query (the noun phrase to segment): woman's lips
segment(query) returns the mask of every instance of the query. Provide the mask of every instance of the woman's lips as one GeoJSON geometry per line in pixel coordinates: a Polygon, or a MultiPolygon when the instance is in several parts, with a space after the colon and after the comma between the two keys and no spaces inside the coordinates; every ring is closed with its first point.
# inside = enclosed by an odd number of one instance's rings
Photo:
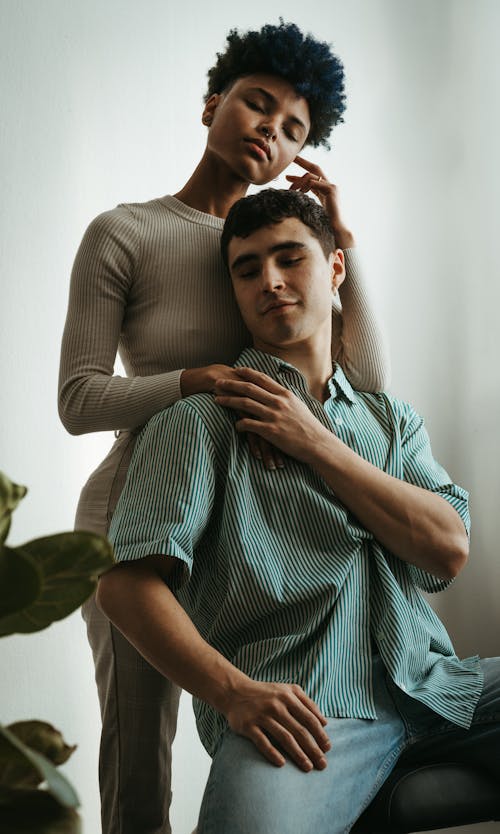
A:
{"type": "Polygon", "coordinates": [[[270,158],[267,152],[259,145],[255,142],[248,139],[244,139],[245,143],[247,144],[248,148],[253,155],[260,160],[266,161],[270,158]]]}

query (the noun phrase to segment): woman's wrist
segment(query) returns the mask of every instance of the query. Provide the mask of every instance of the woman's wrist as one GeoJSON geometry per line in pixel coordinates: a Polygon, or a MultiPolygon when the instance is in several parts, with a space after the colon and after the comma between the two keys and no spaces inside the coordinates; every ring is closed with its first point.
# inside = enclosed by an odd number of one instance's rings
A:
{"type": "Polygon", "coordinates": [[[201,388],[200,387],[201,383],[200,372],[204,369],[197,368],[192,369],[185,369],[181,372],[180,379],[180,383],[181,397],[184,398],[200,392],[201,388]]]}
{"type": "Polygon", "coordinates": [[[336,246],[341,249],[346,249],[355,247],[355,240],[353,234],[347,228],[343,226],[336,227],[333,228],[336,246]]]}
{"type": "Polygon", "coordinates": [[[182,370],[180,377],[180,388],[182,398],[201,393],[211,392],[217,379],[233,376],[235,372],[233,368],[229,366],[221,364],[213,364],[202,367],[182,370]]]}

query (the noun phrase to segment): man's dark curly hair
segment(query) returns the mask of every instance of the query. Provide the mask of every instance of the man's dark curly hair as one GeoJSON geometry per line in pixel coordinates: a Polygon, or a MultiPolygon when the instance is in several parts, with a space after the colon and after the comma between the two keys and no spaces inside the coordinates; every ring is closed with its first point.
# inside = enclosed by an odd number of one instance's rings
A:
{"type": "Polygon", "coordinates": [[[246,75],[258,73],[268,73],[282,77],[292,85],[297,93],[308,101],[311,123],[307,144],[315,146],[322,144],[329,148],[328,138],[333,126],[343,121],[342,115],[345,109],[344,72],[342,63],[332,52],[329,44],[317,40],[310,35],[305,36],[294,23],[286,23],[281,18],[279,25],[264,25],[260,31],[249,31],[241,35],[233,28],[227,36],[227,49],[222,53],[217,53],[217,62],[208,72],[208,89],[204,99],[205,103],[213,93],[221,93],[229,88],[234,81],[246,75]]]}
{"type": "Polygon", "coordinates": [[[297,218],[308,227],[321,246],[326,258],[336,247],[334,235],[328,215],[320,205],[302,192],[268,188],[257,193],[240,199],[233,204],[225,220],[221,240],[221,250],[223,259],[228,269],[228,246],[233,237],[245,238],[263,227],[278,223],[288,218],[297,218]]]}

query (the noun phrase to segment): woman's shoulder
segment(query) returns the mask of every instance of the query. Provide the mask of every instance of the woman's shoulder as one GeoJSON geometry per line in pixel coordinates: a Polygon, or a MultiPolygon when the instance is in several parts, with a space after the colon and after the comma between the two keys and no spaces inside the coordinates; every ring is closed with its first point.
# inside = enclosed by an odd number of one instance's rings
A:
{"type": "Polygon", "coordinates": [[[142,220],[146,219],[165,212],[165,207],[161,198],[156,198],[143,202],[122,202],[112,208],[104,210],[95,216],[88,226],[98,229],[117,228],[125,226],[134,227],[142,220]]]}
{"type": "Polygon", "coordinates": [[[93,252],[97,249],[117,246],[121,249],[133,252],[139,252],[143,241],[148,232],[154,236],[155,229],[159,225],[155,221],[155,216],[159,219],[165,210],[162,206],[160,199],[155,199],[145,202],[121,203],[113,208],[105,210],[98,214],[89,222],[84,235],[84,247],[90,246],[93,252]]]}

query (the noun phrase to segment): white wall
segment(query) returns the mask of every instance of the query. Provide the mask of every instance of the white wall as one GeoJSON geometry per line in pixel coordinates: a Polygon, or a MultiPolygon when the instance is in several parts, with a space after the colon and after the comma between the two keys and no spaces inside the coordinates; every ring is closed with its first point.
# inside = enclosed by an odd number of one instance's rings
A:
{"type": "MultiPolygon", "coordinates": [[[[462,654],[499,654],[498,494],[500,485],[497,428],[499,413],[497,208],[500,197],[498,150],[500,64],[497,45],[500,5],[493,0],[312,0],[287,0],[280,13],[335,45],[347,68],[349,101],[345,125],[335,130],[333,152],[309,152],[342,187],[345,209],[362,245],[366,267],[392,342],[393,391],[412,401],[426,416],[435,451],[457,481],[471,489],[474,524],[470,565],[437,604],[462,654]]],[[[72,260],[86,224],[95,214],[122,201],[143,200],[179,189],[202,153],[204,134],[199,119],[206,72],[231,25],[245,28],[277,21],[263,0],[236,7],[227,0],[205,7],[188,0],[182,3],[153,0],[0,0],[1,102],[0,153],[2,422],[0,468],[31,489],[16,517],[10,542],[70,528],[79,488],[110,443],[109,435],[69,438],[57,420],[56,399],[58,357],[72,260]]],[[[81,793],[86,834],[99,832],[96,767],[99,723],[92,664],[78,613],[36,636],[8,638],[0,644],[3,686],[0,695],[1,720],[38,717],[53,721],[79,749],[66,769],[81,793]]],[[[194,823],[208,763],[195,737],[188,698],[184,699],[175,753],[173,821],[176,834],[188,834],[194,823]]],[[[500,831],[494,824],[474,831],[500,831]]]]}

